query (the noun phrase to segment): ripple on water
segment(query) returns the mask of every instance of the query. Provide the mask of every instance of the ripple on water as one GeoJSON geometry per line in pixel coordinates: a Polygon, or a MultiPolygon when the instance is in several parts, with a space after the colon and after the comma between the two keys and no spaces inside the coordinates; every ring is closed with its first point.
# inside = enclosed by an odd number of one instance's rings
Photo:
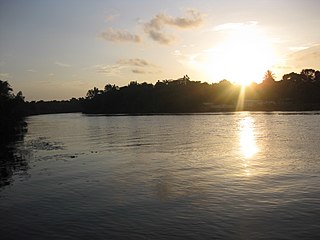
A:
{"type": "MultiPolygon", "coordinates": [[[[8,239],[23,239],[27,236],[37,239],[214,239],[317,239],[320,234],[320,185],[320,167],[318,163],[320,131],[319,115],[313,114],[308,115],[273,113],[241,113],[233,114],[161,116],[109,116],[89,117],[78,114],[47,115],[30,117],[28,121],[29,131],[19,148],[30,153],[23,158],[28,167],[25,171],[30,177],[25,181],[14,181],[18,175],[13,174],[7,180],[10,187],[2,187],[0,194],[0,217],[0,235],[8,239]]],[[[19,161],[9,169],[19,169],[19,161]]]]}

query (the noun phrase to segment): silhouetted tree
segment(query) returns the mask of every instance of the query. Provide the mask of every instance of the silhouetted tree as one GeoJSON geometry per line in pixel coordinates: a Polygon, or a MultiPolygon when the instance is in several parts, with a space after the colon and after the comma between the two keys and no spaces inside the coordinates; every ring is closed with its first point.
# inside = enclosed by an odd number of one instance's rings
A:
{"type": "Polygon", "coordinates": [[[320,83],[320,71],[316,71],[315,74],[315,81],[319,83],[320,83]]]}
{"type": "Polygon", "coordinates": [[[24,99],[22,92],[19,92],[16,97],[12,91],[10,84],[6,81],[0,81],[0,145],[5,145],[10,141],[15,139],[16,135],[21,133],[24,131],[26,124],[23,120],[24,115],[25,117],[25,112],[23,111],[24,99]]]}
{"type": "Polygon", "coordinates": [[[7,99],[12,97],[13,93],[12,95],[12,89],[8,82],[6,81],[4,81],[0,80],[0,96],[3,100],[3,98],[7,98],[7,99]]]}
{"type": "Polygon", "coordinates": [[[107,84],[106,86],[105,84],[104,91],[105,92],[114,91],[119,89],[120,88],[115,85],[107,84]]]}
{"type": "Polygon", "coordinates": [[[303,81],[307,82],[311,82],[315,81],[316,73],[317,72],[313,69],[303,69],[300,74],[303,81]]]}
{"type": "Polygon", "coordinates": [[[273,71],[268,70],[267,71],[264,75],[263,82],[265,84],[271,84],[275,82],[274,73],[271,72],[273,71]]]}
{"type": "Polygon", "coordinates": [[[28,168],[28,164],[23,157],[19,155],[14,153],[10,143],[11,143],[17,140],[21,140],[26,129],[26,124],[23,120],[24,114],[25,113],[23,108],[24,104],[24,97],[21,91],[15,96],[12,91],[13,90],[8,82],[0,80],[0,188],[7,185],[11,183],[13,174],[17,171],[24,173],[28,168]]]}
{"type": "Polygon", "coordinates": [[[55,100],[51,101],[45,101],[41,100],[36,102],[37,101],[28,102],[24,105],[26,109],[27,115],[49,114],[60,113],[70,113],[81,112],[82,110],[82,104],[84,100],[84,98],[80,98],[76,99],[77,98],[72,98],[69,100],[63,100],[59,101],[55,100]]]}
{"type": "MultiPolygon", "coordinates": [[[[158,80],[155,85],[146,83],[139,83],[136,81],[131,81],[127,86],[119,87],[109,84],[106,85],[103,92],[97,88],[88,91],[87,97],[83,102],[84,112],[89,113],[106,113],[110,114],[121,113],[137,114],[138,113],[173,113],[209,111],[214,109],[207,106],[225,106],[229,110],[234,110],[242,87],[233,84],[226,80],[211,84],[191,81],[187,74],[182,77],[175,80],[158,80]]],[[[320,72],[312,69],[303,69],[300,74],[292,73],[284,75],[280,81],[275,81],[275,77],[271,70],[266,71],[262,84],[254,83],[247,87],[246,94],[246,100],[254,100],[257,102],[255,110],[305,110],[320,109],[320,72]]]]}
{"type": "Polygon", "coordinates": [[[86,98],[91,99],[95,97],[97,95],[102,93],[104,91],[97,89],[99,88],[94,87],[93,89],[88,90],[87,95],[86,93],[86,98]]]}

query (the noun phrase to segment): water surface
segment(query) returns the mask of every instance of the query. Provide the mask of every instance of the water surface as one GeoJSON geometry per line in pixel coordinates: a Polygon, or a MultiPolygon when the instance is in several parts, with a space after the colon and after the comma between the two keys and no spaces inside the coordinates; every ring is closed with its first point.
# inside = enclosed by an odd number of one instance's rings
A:
{"type": "Polygon", "coordinates": [[[232,114],[139,116],[89,116],[78,114],[65,114],[34,116],[28,118],[28,131],[23,141],[17,142],[6,164],[1,163],[11,174],[1,175],[0,196],[0,235],[2,239],[276,239],[315,239],[320,236],[320,144],[320,115],[316,112],[298,113],[253,113],[241,112],[232,114]]]}

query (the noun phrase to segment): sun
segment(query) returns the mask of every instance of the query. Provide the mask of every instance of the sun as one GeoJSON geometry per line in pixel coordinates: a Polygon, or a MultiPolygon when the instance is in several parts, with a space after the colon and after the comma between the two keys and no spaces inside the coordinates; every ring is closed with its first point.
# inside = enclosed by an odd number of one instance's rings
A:
{"type": "Polygon", "coordinates": [[[259,82],[261,81],[266,70],[271,68],[271,67],[275,62],[276,57],[270,40],[259,32],[248,29],[243,29],[240,31],[233,31],[223,42],[206,52],[207,56],[206,60],[202,65],[207,76],[207,78],[215,82],[224,79],[226,79],[236,84],[244,86],[248,85],[253,82],[259,82]]]}

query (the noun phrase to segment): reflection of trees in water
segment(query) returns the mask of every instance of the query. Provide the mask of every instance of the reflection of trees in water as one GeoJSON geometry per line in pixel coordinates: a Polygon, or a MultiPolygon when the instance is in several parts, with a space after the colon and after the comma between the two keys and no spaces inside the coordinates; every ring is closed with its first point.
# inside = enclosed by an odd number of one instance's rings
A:
{"type": "Polygon", "coordinates": [[[13,142],[9,142],[6,144],[1,144],[0,147],[0,189],[5,186],[11,184],[13,180],[13,176],[16,174],[22,175],[26,175],[29,168],[28,161],[27,163],[26,157],[26,153],[16,148],[16,141],[20,141],[23,140],[24,133],[21,133],[17,135],[16,136],[13,142]]]}
{"type": "Polygon", "coordinates": [[[13,90],[8,82],[0,80],[0,188],[11,183],[13,179],[13,175],[17,173],[25,173],[28,168],[28,164],[22,154],[18,150],[15,143],[20,140],[23,140],[24,135],[27,129],[27,125],[24,121],[25,112],[24,109],[25,104],[24,99],[21,91],[17,95],[13,94],[13,90]]]}

